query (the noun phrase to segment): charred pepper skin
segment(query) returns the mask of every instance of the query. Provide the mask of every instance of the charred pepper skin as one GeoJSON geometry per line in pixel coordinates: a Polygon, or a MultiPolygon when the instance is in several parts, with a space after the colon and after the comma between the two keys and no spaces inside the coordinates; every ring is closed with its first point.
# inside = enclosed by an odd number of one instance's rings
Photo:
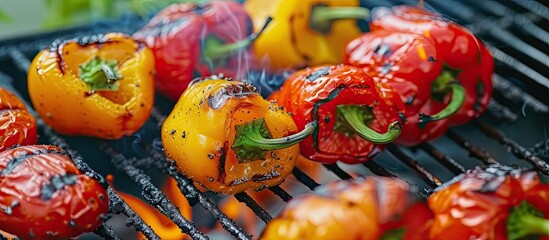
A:
{"type": "Polygon", "coordinates": [[[300,151],[303,156],[312,160],[324,163],[333,163],[340,161],[350,164],[356,164],[368,161],[384,149],[384,144],[393,141],[400,132],[400,120],[398,109],[404,108],[393,101],[396,94],[389,88],[385,86],[382,90],[362,69],[350,66],[338,65],[336,66],[320,66],[299,71],[289,77],[278,92],[273,93],[270,98],[286,108],[292,115],[299,129],[303,129],[310,121],[317,121],[319,126],[313,134],[300,143],[300,151]],[[361,135],[350,126],[349,121],[345,119],[344,114],[345,107],[357,114],[353,117],[361,117],[354,122],[371,131],[369,135],[378,135],[368,139],[361,135]],[[380,140],[383,136],[385,141],[374,143],[372,141],[380,140]]]}
{"type": "Polygon", "coordinates": [[[23,239],[68,239],[96,229],[102,222],[108,211],[108,196],[104,187],[94,179],[80,172],[73,162],[69,154],[57,147],[44,145],[31,145],[6,150],[0,153],[0,227],[23,239]]]}
{"type": "Polygon", "coordinates": [[[450,126],[464,124],[481,115],[485,110],[491,98],[493,90],[492,79],[494,64],[493,59],[488,49],[481,40],[476,37],[467,29],[437,14],[422,8],[411,6],[403,5],[390,8],[378,8],[372,12],[372,19],[370,23],[370,27],[371,31],[385,30],[395,32],[409,32],[421,34],[430,39],[435,43],[439,57],[436,61],[441,61],[449,71],[454,79],[461,83],[465,90],[466,96],[462,106],[457,113],[448,118],[450,126]]]}
{"type": "Polygon", "coordinates": [[[405,122],[402,128],[402,133],[395,142],[400,145],[413,146],[423,142],[435,139],[443,135],[449,127],[449,122],[448,118],[426,123],[420,123],[420,114],[431,116],[436,114],[444,109],[446,98],[440,99],[433,97],[436,93],[433,87],[443,69],[442,61],[436,61],[432,59],[443,59],[438,55],[439,51],[432,40],[421,35],[413,33],[391,32],[382,30],[367,33],[349,43],[346,48],[345,63],[354,66],[361,68],[372,77],[376,82],[385,84],[393,88],[400,98],[394,100],[400,102],[399,106],[405,106],[404,113],[405,122]]]}
{"type": "Polygon", "coordinates": [[[423,202],[414,204],[408,185],[402,181],[397,179],[378,177],[357,178],[351,181],[342,180],[330,183],[316,190],[314,194],[307,194],[293,199],[287,204],[278,217],[269,222],[260,239],[264,240],[277,239],[354,239],[366,240],[387,239],[403,239],[407,240],[424,239],[428,233],[428,229],[432,216],[423,202]]]}
{"type": "Polygon", "coordinates": [[[292,170],[298,157],[299,149],[297,142],[312,132],[311,126],[305,131],[297,133],[298,129],[289,114],[277,105],[263,99],[252,85],[241,82],[228,80],[213,76],[208,78],[195,80],[183,94],[171,113],[167,118],[162,127],[162,140],[167,157],[174,160],[182,173],[189,177],[197,184],[207,189],[217,193],[235,194],[250,189],[256,190],[280,184],[292,170]],[[244,141],[253,139],[259,142],[276,141],[285,141],[279,148],[263,148],[244,141]],[[300,139],[291,139],[302,133],[300,139]]]}
{"type": "Polygon", "coordinates": [[[500,240],[509,239],[534,239],[538,236],[549,236],[549,185],[541,182],[536,172],[522,169],[518,167],[512,167],[495,164],[483,169],[478,167],[458,176],[446,185],[438,188],[428,199],[428,204],[434,214],[434,221],[430,233],[430,239],[486,239],[500,240]]]}
{"type": "Polygon", "coordinates": [[[0,88],[0,152],[15,145],[29,145],[36,144],[37,138],[36,122],[33,116],[27,111],[26,107],[17,96],[3,88],[0,88]]]}
{"type": "Polygon", "coordinates": [[[258,0],[248,0],[243,4],[253,20],[256,31],[263,25],[267,17],[273,17],[273,22],[268,26],[263,35],[258,38],[253,44],[254,54],[260,58],[267,56],[273,69],[300,68],[306,66],[313,66],[321,64],[337,64],[342,62],[345,44],[352,39],[360,35],[361,31],[357,25],[356,19],[366,19],[369,13],[367,9],[359,7],[359,0],[302,0],[298,1],[292,0],[272,0],[268,1],[258,0]]]}
{"type": "Polygon", "coordinates": [[[33,104],[40,117],[57,132],[68,135],[77,135],[90,136],[105,139],[116,139],[133,134],[146,122],[151,113],[154,101],[154,59],[151,51],[142,44],[135,41],[129,36],[121,33],[109,33],[105,35],[99,35],[60,42],[55,42],[50,49],[43,50],[35,57],[29,69],[28,82],[29,93],[33,104]]]}
{"type": "Polygon", "coordinates": [[[227,77],[241,79],[247,72],[247,58],[248,52],[246,47],[249,43],[226,50],[218,48],[232,44],[244,43],[252,32],[251,20],[241,5],[233,1],[222,1],[216,0],[202,4],[188,3],[172,4],[161,11],[145,26],[132,36],[145,42],[153,51],[155,56],[157,72],[156,81],[156,86],[161,93],[171,99],[177,101],[190,82],[196,77],[222,73],[227,77]]]}

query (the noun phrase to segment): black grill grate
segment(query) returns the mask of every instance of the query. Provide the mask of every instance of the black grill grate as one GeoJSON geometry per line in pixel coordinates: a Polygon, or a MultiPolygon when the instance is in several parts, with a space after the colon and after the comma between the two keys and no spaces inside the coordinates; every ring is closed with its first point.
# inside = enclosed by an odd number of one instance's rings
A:
{"type": "MultiPolygon", "coordinates": [[[[375,160],[363,164],[364,171],[383,176],[396,176],[409,180],[406,174],[411,171],[425,183],[410,181],[417,185],[424,186],[427,194],[450,177],[478,164],[457,161],[454,152],[464,152],[485,165],[498,162],[519,164],[532,167],[549,176],[548,150],[549,140],[546,133],[543,140],[529,148],[518,144],[523,140],[514,140],[487,122],[515,124],[524,124],[526,112],[537,118],[549,119],[549,79],[540,73],[549,72],[548,29],[543,25],[549,22],[549,8],[540,2],[516,0],[482,1],[471,0],[461,1],[427,1],[426,6],[442,13],[466,26],[489,43],[493,55],[497,62],[494,80],[494,97],[488,108],[488,114],[462,128],[450,129],[444,137],[448,143],[443,147],[436,143],[426,143],[410,149],[389,145],[385,158],[395,159],[408,169],[406,173],[385,163],[381,156],[375,160]],[[476,145],[470,135],[470,131],[479,132],[501,145],[499,149],[487,144],[476,145]],[[514,156],[516,161],[501,161],[501,147],[514,156]],[[438,172],[436,176],[431,170],[439,164],[450,174],[438,172]],[[414,157],[423,153],[432,159],[414,157]]],[[[211,199],[194,187],[190,180],[178,172],[172,161],[167,161],[164,154],[158,146],[159,131],[168,111],[159,104],[154,108],[151,119],[143,131],[142,138],[137,144],[145,156],[127,153],[116,141],[106,141],[92,140],[100,152],[111,159],[112,165],[129,177],[149,203],[175,222],[183,232],[196,239],[207,239],[206,235],[197,229],[193,222],[182,216],[177,209],[154,184],[146,170],[153,169],[175,179],[180,189],[192,206],[199,205],[213,216],[228,233],[238,239],[248,239],[252,237],[219,209],[211,199]]],[[[85,27],[46,34],[29,38],[8,40],[0,44],[0,64],[0,84],[27,100],[24,81],[13,81],[24,76],[30,63],[30,57],[57,38],[68,38],[113,30],[125,32],[131,32],[143,24],[143,20],[133,17],[126,17],[116,23],[105,22],[85,27]]],[[[62,147],[74,156],[74,160],[79,169],[103,183],[108,189],[111,214],[122,214],[128,216],[126,226],[132,226],[150,239],[159,239],[158,235],[108,186],[103,176],[92,169],[80,156],[87,156],[69,145],[78,146],[81,140],[57,135],[51,128],[38,118],[41,140],[62,147]]],[[[244,203],[264,222],[271,220],[273,216],[246,193],[233,196],[240,202],[244,203]]],[[[313,190],[321,184],[296,167],[293,171],[293,176],[308,189],[313,190]]],[[[327,171],[342,179],[353,178],[348,166],[333,164],[324,166],[327,171]]],[[[367,7],[386,6],[396,3],[416,4],[411,0],[386,1],[382,0],[368,0],[363,2],[367,7]]],[[[121,239],[110,226],[104,224],[94,233],[106,239],[121,239]]],[[[293,196],[280,187],[273,187],[267,189],[286,203],[293,196]]],[[[29,107],[32,114],[37,114],[29,107]]]]}

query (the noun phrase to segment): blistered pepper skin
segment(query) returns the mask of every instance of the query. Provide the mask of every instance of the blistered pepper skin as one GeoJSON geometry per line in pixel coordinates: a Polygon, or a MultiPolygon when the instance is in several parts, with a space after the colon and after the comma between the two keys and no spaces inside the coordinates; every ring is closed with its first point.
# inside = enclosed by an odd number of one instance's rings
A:
{"type": "Polygon", "coordinates": [[[419,7],[403,5],[390,8],[378,8],[372,12],[372,19],[370,23],[370,28],[372,32],[380,30],[384,30],[392,32],[407,32],[420,34],[433,41],[437,49],[438,57],[434,60],[442,63],[446,66],[458,72],[453,77],[462,84],[466,91],[466,98],[459,111],[447,119],[450,125],[459,125],[464,124],[481,115],[485,110],[491,98],[493,90],[492,83],[492,78],[494,66],[494,61],[488,49],[481,40],[476,37],[467,29],[435,13],[419,7]]]}
{"type": "Polygon", "coordinates": [[[83,233],[95,230],[102,222],[108,211],[108,197],[105,188],[94,179],[80,172],[66,152],[54,146],[40,145],[31,145],[6,150],[0,153],[0,205],[3,209],[0,213],[0,227],[23,239],[66,239],[78,236],[83,233]]]}
{"type": "Polygon", "coordinates": [[[26,107],[15,95],[3,88],[0,88],[0,152],[15,145],[29,145],[36,144],[37,138],[36,122],[33,116],[27,111],[26,107]]]}
{"type": "Polygon", "coordinates": [[[298,157],[299,147],[295,145],[283,149],[266,152],[261,159],[240,162],[232,148],[236,133],[235,127],[259,119],[264,119],[269,132],[273,138],[279,138],[287,136],[297,131],[297,127],[290,116],[276,104],[266,101],[259,95],[254,87],[246,83],[221,79],[203,79],[193,82],[183,94],[171,113],[167,118],[162,127],[162,141],[168,158],[175,160],[180,171],[190,178],[197,184],[214,192],[232,194],[242,192],[248,189],[257,189],[280,184],[292,170],[298,157]]]}
{"type": "Polygon", "coordinates": [[[110,33],[105,35],[101,35],[54,43],[51,48],[41,51],[34,59],[29,69],[28,80],[29,93],[33,104],[40,117],[57,132],[68,135],[81,135],[107,139],[116,139],[133,134],[145,123],[150,115],[154,101],[154,59],[151,51],[142,44],[135,41],[127,35],[118,33],[110,33]],[[92,91],[88,85],[80,78],[79,67],[95,58],[109,60],[118,62],[118,70],[123,77],[117,81],[118,91],[92,91]]]}
{"type": "Polygon", "coordinates": [[[298,197],[292,200],[287,204],[278,217],[269,222],[260,239],[264,240],[273,239],[350,239],[373,240],[381,238],[392,230],[404,227],[403,239],[422,239],[427,232],[416,229],[424,229],[429,222],[429,213],[424,213],[426,208],[421,208],[415,205],[411,208],[415,212],[406,212],[411,202],[408,184],[396,179],[376,177],[370,177],[365,179],[361,178],[351,181],[335,181],[315,190],[315,194],[309,194],[298,197]],[[416,215],[413,218],[425,220],[421,222],[415,222],[408,220],[410,214],[416,215]],[[403,214],[406,218],[398,219],[403,214]]]}
{"type": "Polygon", "coordinates": [[[240,3],[233,1],[227,1],[213,0],[203,4],[189,3],[172,4],[161,11],[145,26],[136,32],[133,36],[147,44],[152,50],[155,57],[157,73],[156,78],[156,85],[159,91],[170,99],[177,101],[183,92],[194,78],[201,76],[208,76],[214,74],[223,74],[227,77],[241,79],[247,71],[248,62],[246,49],[239,50],[220,60],[209,59],[204,55],[206,38],[213,38],[225,44],[235,43],[244,39],[251,34],[252,27],[250,18],[240,3]]]}
{"type": "Polygon", "coordinates": [[[402,133],[395,142],[400,145],[413,146],[423,142],[435,139],[443,135],[449,127],[449,119],[443,119],[427,123],[423,126],[419,126],[420,114],[432,115],[444,108],[443,103],[431,97],[432,84],[436,81],[443,68],[442,62],[435,59],[441,59],[438,54],[438,50],[433,41],[421,35],[410,33],[392,32],[381,30],[367,33],[349,43],[346,49],[345,63],[353,66],[360,67],[371,76],[377,82],[383,83],[393,88],[400,98],[394,100],[401,103],[401,106],[405,106],[404,113],[404,123],[402,129],[402,133]]]}
{"type": "Polygon", "coordinates": [[[318,32],[310,27],[311,15],[314,7],[320,5],[330,7],[359,7],[359,0],[302,0],[298,1],[292,0],[274,0],[270,1],[256,0],[247,0],[244,5],[253,21],[256,31],[263,25],[267,17],[273,17],[273,21],[270,26],[266,28],[264,33],[253,44],[254,54],[260,58],[266,56],[270,61],[271,66],[276,69],[297,68],[322,64],[336,64],[341,63],[344,52],[344,45],[353,38],[358,36],[361,32],[356,23],[356,19],[339,19],[332,22],[327,33],[318,32]]]}
{"type": "MultiPolygon", "coordinates": [[[[446,186],[441,187],[432,195],[428,199],[428,204],[434,214],[434,222],[430,232],[430,239],[446,239],[450,240],[465,239],[481,239],[500,240],[509,239],[506,224],[509,220],[511,209],[525,200],[542,213],[542,218],[549,219],[549,204],[549,185],[540,182],[539,176],[534,172],[515,167],[511,167],[494,164],[485,169],[477,168],[458,176],[446,186]]],[[[549,220],[547,220],[546,227],[549,232],[549,220]]]]}
{"type": "Polygon", "coordinates": [[[400,121],[398,110],[404,107],[396,105],[403,103],[394,102],[393,98],[397,96],[392,89],[376,84],[373,79],[359,68],[341,65],[333,66],[320,66],[299,71],[290,76],[285,82],[279,91],[272,94],[269,99],[274,100],[292,114],[299,129],[303,129],[308,122],[317,121],[319,125],[317,131],[300,143],[300,149],[303,156],[312,160],[324,163],[333,163],[340,161],[350,164],[362,163],[371,159],[384,149],[384,145],[372,143],[356,134],[343,131],[335,130],[338,119],[337,107],[341,105],[354,105],[368,108],[373,118],[368,120],[368,126],[375,131],[381,133],[386,132],[391,123],[400,121]]]}

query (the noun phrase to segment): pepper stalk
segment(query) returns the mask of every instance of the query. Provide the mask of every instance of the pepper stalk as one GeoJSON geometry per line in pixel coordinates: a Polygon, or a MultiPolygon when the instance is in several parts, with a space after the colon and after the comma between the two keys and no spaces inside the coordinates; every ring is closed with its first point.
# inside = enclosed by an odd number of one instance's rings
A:
{"type": "Polygon", "coordinates": [[[458,82],[453,79],[455,79],[452,73],[448,71],[443,71],[442,73],[433,84],[432,89],[433,94],[438,94],[443,93],[450,92],[451,96],[451,99],[444,109],[433,115],[426,115],[421,113],[418,124],[419,124],[420,128],[424,128],[425,124],[429,122],[445,119],[449,117],[458,112],[465,100],[465,90],[463,86],[458,82]]]}
{"type": "Polygon", "coordinates": [[[330,32],[330,28],[333,22],[337,20],[348,19],[366,19],[370,13],[369,9],[361,7],[340,7],[321,5],[315,5],[312,9],[310,17],[309,26],[312,29],[318,32],[326,34],[330,32]]]}
{"type": "Polygon", "coordinates": [[[119,86],[118,80],[122,79],[122,75],[118,69],[118,61],[114,60],[108,60],[102,59],[98,57],[95,57],[84,63],[79,66],[79,78],[86,83],[89,88],[93,91],[117,91],[119,86]]]}
{"type": "Polygon", "coordinates": [[[510,214],[507,220],[507,229],[508,239],[512,240],[516,240],[524,238],[524,237],[534,235],[549,236],[549,219],[544,219],[542,213],[529,203],[527,201],[523,201],[518,205],[511,209],[510,214]]]}
{"type": "Polygon", "coordinates": [[[313,132],[317,126],[317,122],[311,122],[305,125],[303,130],[295,134],[280,138],[272,138],[264,119],[261,118],[253,121],[235,126],[236,133],[234,142],[231,147],[235,153],[236,156],[239,163],[252,161],[261,159],[265,159],[265,156],[268,151],[283,149],[289,147],[298,143],[313,133],[313,132]]]}
{"type": "Polygon", "coordinates": [[[336,107],[337,122],[336,122],[335,129],[347,132],[349,131],[360,136],[369,141],[376,144],[386,144],[394,141],[400,135],[401,127],[400,123],[397,121],[391,123],[388,127],[386,133],[379,133],[367,126],[365,122],[368,120],[374,119],[373,113],[369,110],[367,106],[355,105],[340,105],[336,107]]]}

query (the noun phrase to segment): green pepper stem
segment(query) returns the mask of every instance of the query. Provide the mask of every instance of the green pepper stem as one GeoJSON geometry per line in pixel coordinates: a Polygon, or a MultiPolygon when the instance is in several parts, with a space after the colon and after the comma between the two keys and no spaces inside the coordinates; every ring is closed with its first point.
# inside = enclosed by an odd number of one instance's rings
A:
{"type": "Polygon", "coordinates": [[[545,236],[549,235],[549,219],[544,219],[542,213],[529,203],[526,201],[522,201],[520,204],[512,208],[509,216],[507,220],[507,231],[509,240],[514,240],[521,239],[526,236],[533,235],[540,235],[545,236]]]}
{"type": "Polygon", "coordinates": [[[306,124],[303,130],[297,133],[285,137],[272,139],[264,119],[262,118],[247,123],[235,126],[236,131],[235,138],[232,148],[239,162],[246,162],[261,159],[265,159],[265,155],[267,151],[277,150],[289,147],[298,143],[313,133],[313,132],[317,126],[317,122],[313,122],[306,124]]]}
{"type": "Polygon", "coordinates": [[[369,9],[361,7],[339,7],[318,5],[313,8],[311,19],[311,23],[320,25],[334,20],[343,19],[366,19],[370,13],[369,9]]]}
{"type": "Polygon", "coordinates": [[[118,91],[118,86],[117,81],[123,78],[118,69],[118,61],[115,60],[111,61],[102,59],[95,57],[90,60],[84,63],[79,66],[79,78],[87,84],[90,90],[97,91],[103,90],[104,91],[118,91]]]}
{"type": "Polygon", "coordinates": [[[210,36],[205,39],[203,51],[203,56],[207,59],[213,60],[222,58],[226,57],[230,55],[235,51],[242,49],[248,46],[256,40],[264,31],[271,22],[273,17],[267,17],[266,21],[261,30],[248,36],[248,37],[240,41],[228,44],[223,42],[214,36],[210,36]]]}
{"type": "Polygon", "coordinates": [[[401,127],[400,122],[396,121],[391,123],[385,133],[379,133],[369,127],[365,124],[365,120],[372,119],[370,115],[374,115],[370,112],[372,111],[367,111],[367,107],[358,105],[338,105],[337,108],[337,114],[341,116],[338,120],[341,121],[343,120],[345,125],[350,129],[356,134],[369,141],[376,144],[386,144],[394,141],[399,136],[401,131],[401,127]]]}
{"type": "Polygon", "coordinates": [[[419,123],[420,128],[424,128],[426,123],[441,120],[449,117],[456,113],[461,107],[464,102],[465,98],[465,90],[463,86],[459,83],[453,80],[455,79],[450,72],[444,71],[435,82],[432,88],[433,93],[439,93],[444,92],[449,90],[452,96],[451,100],[446,107],[439,112],[433,115],[426,115],[420,112],[419,123]]]}

